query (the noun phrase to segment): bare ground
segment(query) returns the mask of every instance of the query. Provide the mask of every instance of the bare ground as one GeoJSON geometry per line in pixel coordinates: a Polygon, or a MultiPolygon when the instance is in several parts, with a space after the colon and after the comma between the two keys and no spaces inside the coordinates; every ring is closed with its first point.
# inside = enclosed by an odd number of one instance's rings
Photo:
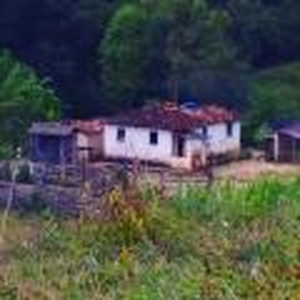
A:
{"type": "MultiPolygon", "coordinates": [[[[214,177],[216,181],[228,180],[232,180],[236,182],[249,182],[263,176],[268,176],[275,175],[284,177],[300,175],[300,165],[285,164],[271,163],[263,161],[251,160],[241,161],[235,162],[214,168],[214,177]]],[[[183,172],[172,170],[158,170],[160,169],[153,170],[149,169],[139,173],[139,183],[144,184],[149,184],[157,186],[164,186],[168,192],[172,193],[182,186],[189,185],[202,185],[207,183],[207,179],[204,173],[200,173],[183,172]]]]}
{"type": "Polygon", "coordinates": [[[244,160],[246,161],[241,161],[222,166],[216,169],[217,176],[220,178],[227,178],[239,180],[243,181],[254,180],[261,176],[270,175],[288,176],[293,175],[300,175],[300,165],[285,164],[273,163],[262,161],[248,160],[244,160]]]}

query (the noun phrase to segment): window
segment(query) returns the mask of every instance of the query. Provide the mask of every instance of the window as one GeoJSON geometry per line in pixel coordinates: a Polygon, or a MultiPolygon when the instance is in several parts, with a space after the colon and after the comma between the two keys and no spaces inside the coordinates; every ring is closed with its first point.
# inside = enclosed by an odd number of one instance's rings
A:
{"type": "Polygon", "coordinates": [[[232,137],[233,133],[233,124],[234,123],[231,122],[227,123],[227,135],[228,137],[232,137]]]}
{"type": "Polygon", "coordinates": [[[126,141],[125,140],[126,132],[124,128],[118,128],[117,133],[117,141],[122,142],[126,141]]]}
{"type": "Polygon", "coordinates": [[[149,140],[151,145],[157,145],[158,143],[158,133],[155,131],[151,131],[150,134],[150,138],[149,140]]]}

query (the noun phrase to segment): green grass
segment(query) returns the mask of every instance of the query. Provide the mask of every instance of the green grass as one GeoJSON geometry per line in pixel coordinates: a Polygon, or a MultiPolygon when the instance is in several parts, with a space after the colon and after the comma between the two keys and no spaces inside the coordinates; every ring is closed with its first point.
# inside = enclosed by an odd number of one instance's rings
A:
{"type": "MultiPolygon", "coordinates": [[[[300,180],[296,178],[284,179],[269,178],[259,180],[248,185],[238,185],[226,182],[215,187],[210,191],[201,188],[189,187],[182,189],[171,199],[162,200],[153,193],[143,193],[145,198],[136,200],[133,205],[123,202],[122,211],[111,220],[92,222],[61,221],[51,217],[26,219],[15,215],[10,217],[4,239],[0,246],[0,299],[154,299],[299,299],[300,291],[300,180]]],[[[115,194],[116,203],[121,201],[115,194]]]]}

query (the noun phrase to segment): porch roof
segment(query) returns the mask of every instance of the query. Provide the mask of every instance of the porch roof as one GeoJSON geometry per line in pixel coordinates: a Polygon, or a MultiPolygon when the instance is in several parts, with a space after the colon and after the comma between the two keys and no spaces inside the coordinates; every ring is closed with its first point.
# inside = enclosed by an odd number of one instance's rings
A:
{"type": "Polygon", "coordinates": [[[58,122],[48,122],[46,123],[33,123],[29,131],[30,134],[42,135],[57,136],[66,136],[71,135],[74,131],[73,127],[69,125],[64,125],[58,122]]]}
{"type": "Polygon", "coordinates": [[[278,133],[281,134],[286,135],[292,138],[296,139],[300,139],[300,122],[294,122],[294,123],[279,130],[278,133]]]}

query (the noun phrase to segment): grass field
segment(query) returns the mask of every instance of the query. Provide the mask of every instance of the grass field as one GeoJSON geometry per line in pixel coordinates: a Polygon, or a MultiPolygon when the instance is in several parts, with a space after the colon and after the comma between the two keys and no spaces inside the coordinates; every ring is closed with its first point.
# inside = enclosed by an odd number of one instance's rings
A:
{"type": "Polygon", "coordinates": [[[57,220],[46,212],[41,216],[27,215],[10,215],[5,232],[1,232],[0,257],[0,299],[75,299],[173,299],[300,299],[300,178],[282,179],[275,178],[259,179],[246,185],[237,185],[226,181],[209,191],[203,188],[187,187],[180,189],[172,199],[166,199],[150,188],[145,188],[141,194],[132,189],[123,193],[116,189],[109,197],[105,219],[97,221],[83,219],[77,221],[57,220]]]}

